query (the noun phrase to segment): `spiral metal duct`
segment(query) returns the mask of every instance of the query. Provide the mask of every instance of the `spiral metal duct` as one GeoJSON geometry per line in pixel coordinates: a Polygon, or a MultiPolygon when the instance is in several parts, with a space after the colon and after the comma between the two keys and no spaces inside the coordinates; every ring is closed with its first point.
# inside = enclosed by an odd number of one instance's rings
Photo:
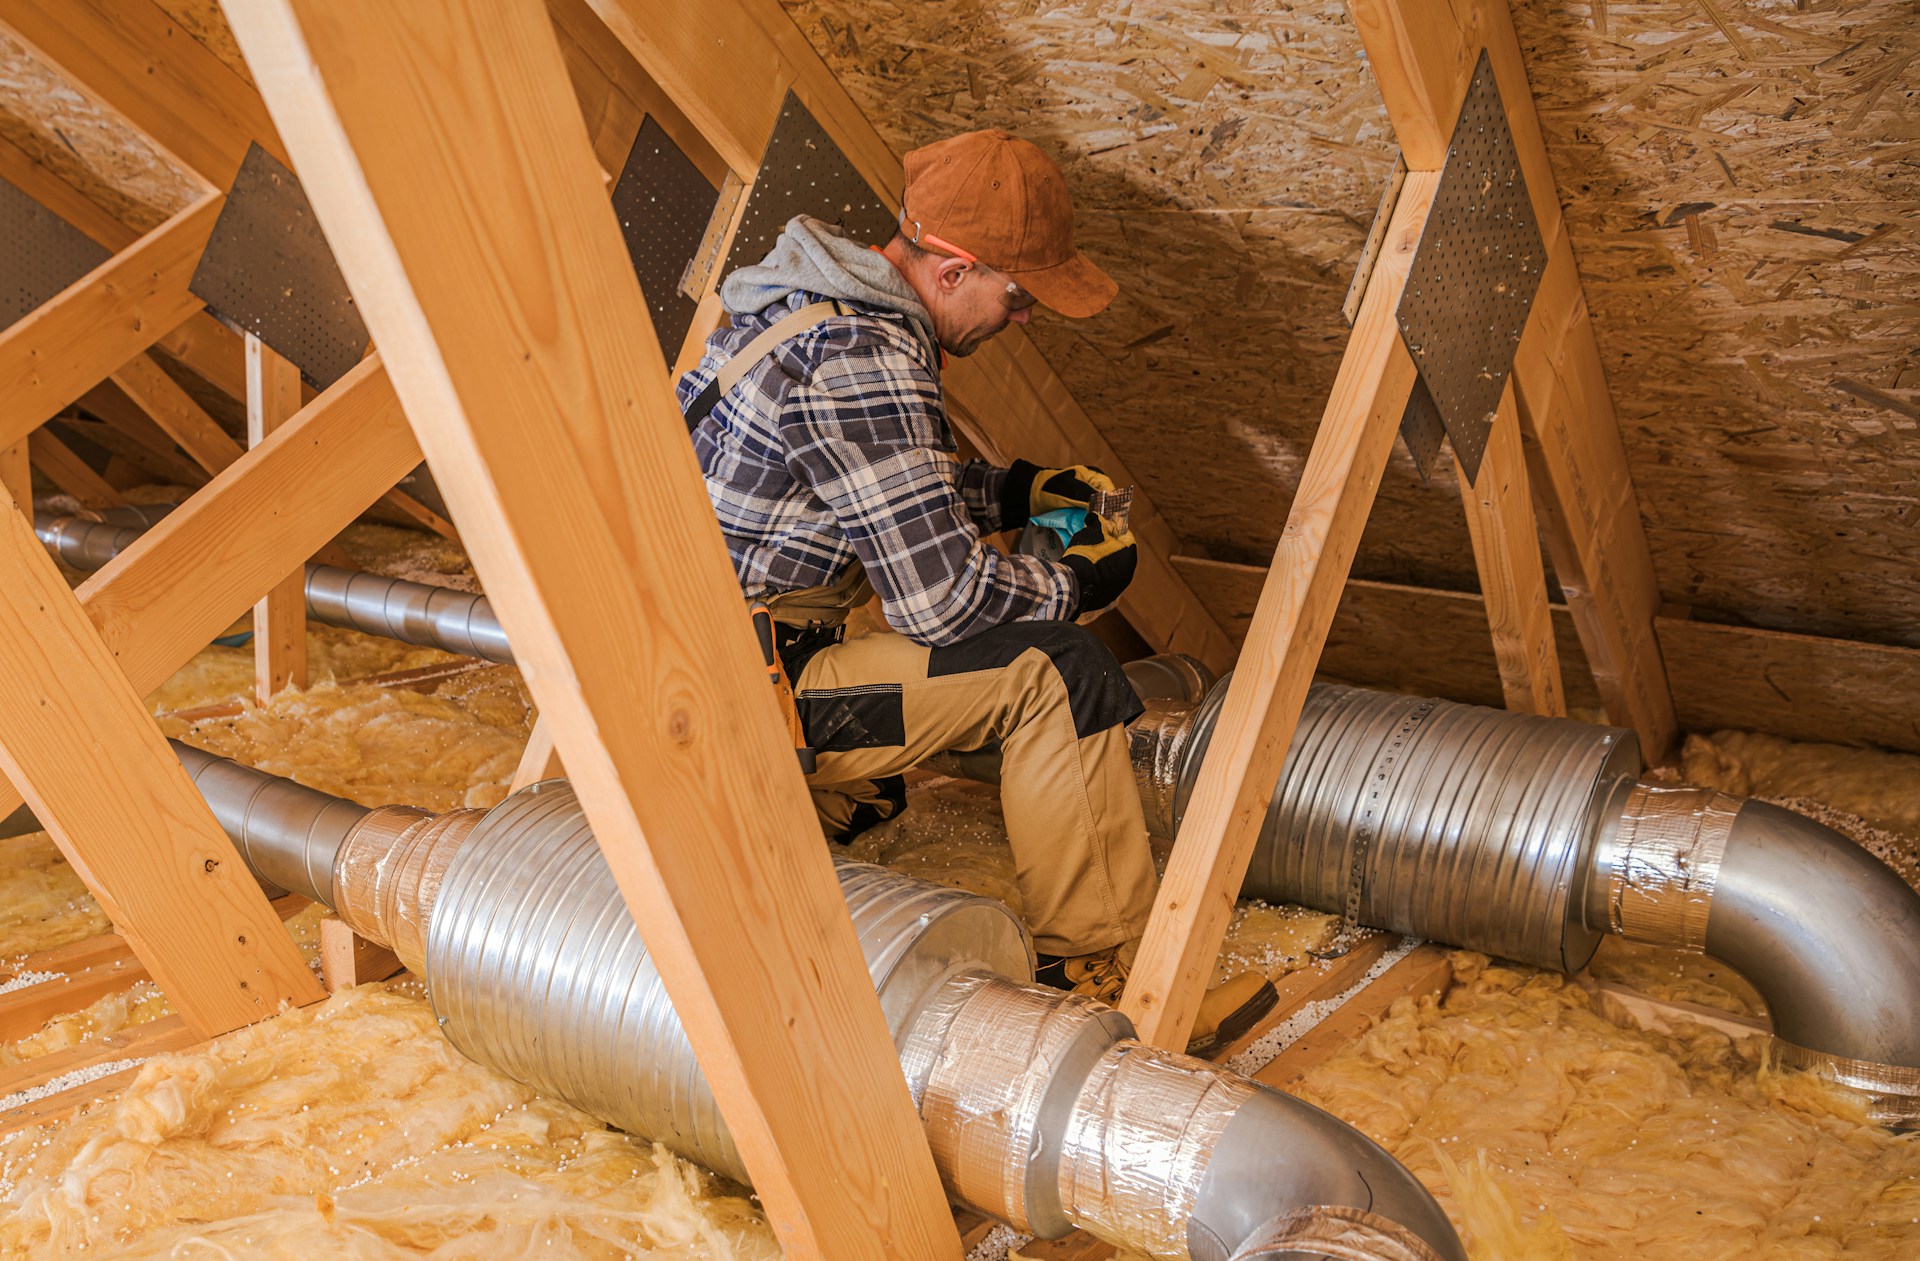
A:
{"type": "MultiPolygon", "coordinates": [[[[1604,932],[1713,955],[1734,967],[1761,991],[1774,1021],[1778,1060],[1867,1092],[1873,1117],[1896,1126],[1920,1123],[1920,894],[1844,836],[1789,811],[1707,790],[1640,785],[1638,744],[1627,730],[1338,686],[1315,685],[1310,691],[1250,862],[1242,893],[1344,913],[1355,921],[1568,972],[1585,966],[1604,932]]],[[[1135,774],[1151,827],[1171,836],[1192,792],[1227,690],[1223,680],[1198,707],[1152,704],[1131,732],[1135,774]]]]}
{"type": "MultiPolygon", "coordinates": [[[[486,596],[333,566],[305,565],[307,616],[322,623],[503,664],[513,664],[511,649],[486,596]]],[[[36,535],[63,561],[76,569],[93,570],[103,566],[173,507],[158,505],[147,508],[107,510],[100,520],[42,513],[35,516],[36,535]]]]}
{"type": "MultiPolygon", "coordinates": [[[[1097,1002],[1031,984],[1031,945],[1011,911],[999,902],[863,864],[836,862],[837,875],[942,1178],[955,1199],[1050,1238],[1076,1228],[1168,1261],[1211,1261],[1301,1255],[1264,1249],[1277,1223],[1361,1225],[1384,1244],[1364,1257],[1465,1261],[1465,1254],[1439,1206],[1402,1165],[1341,1121],[1214,1065],[1138,1044],[1127,1018],[1097,1002]]],[[[424,975],[442,1028],[464,1053],[743,1182],[748,1176],[661,982],[569,784],[547,780],[489,810],[433,815],[406,807],[361,808],[175,743],[175,747],[244,856],[336,907],[357,932],[393,947],[424,975]],[[331,879],[316,875],[331,857],[331,879]]]]}

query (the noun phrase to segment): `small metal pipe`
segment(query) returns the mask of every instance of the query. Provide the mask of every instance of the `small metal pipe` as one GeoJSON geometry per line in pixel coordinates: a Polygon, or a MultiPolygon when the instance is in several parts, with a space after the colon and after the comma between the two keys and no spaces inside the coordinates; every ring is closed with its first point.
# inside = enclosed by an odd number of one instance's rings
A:
{"type": "MultiPolygon", "coordinates": [[[[307,616],[322,623],[503,664],[514,664],[510,645],[486,597],[439,586],[385,577],[362,571],[308,563],[305,567],[307,616]]],[[[102,567],[173,507],[157,505],[147,509],[110,509],[99,520],[42,513],[35,517],[36,535],[66,563],[87,571],[102,567]]]]}
{"type": "Polygon", "coordinates": [[[331,906],[335,905],[334,872],[340,847],[354,827],[371,812],[368,808],[173,740],[168,741],[172,749],[255,875],[279,888],[331,906]]]}

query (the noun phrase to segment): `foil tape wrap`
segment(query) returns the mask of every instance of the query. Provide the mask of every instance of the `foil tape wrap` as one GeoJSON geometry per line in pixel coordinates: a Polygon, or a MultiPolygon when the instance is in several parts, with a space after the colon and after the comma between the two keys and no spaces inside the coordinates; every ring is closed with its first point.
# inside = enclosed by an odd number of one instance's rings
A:
{"type": "Polygon", "coordinates": [[[1769,1058],[1774,1067],[1785,1070],[1807,1072],[1865,1095],[1869,1119],[1879,1125],[1906,1130],[1920,1128],[1920,1069],[1858,1059],[1812,1050],[1776,1037],[1769,1043],[1769,1058]]]}
{"type": "Polygon", "coordinates": [[[1187,1230],[1214,1149],[1235,1113],[1258,1089],[1250,1080],[1226,1075],[1190,1057],[1129,1040],[1111,1047],[1094,1067],[1068,1121],[1060,1162],[1059,1195],[1069,1220],[1110,1243],[1161,1258],[1190,1261],[1187,1230]]]}
{"type": "Polygon", "coordinates": [[[338,915],[358,936],[390,947],[409,969],[423,972],[432,907],[448,865],[486,810],[470,809],[435,815],[409,806],[379,807],[364,818],[342,844],[334,873],[338,915]]]}
{"type": "Polygon", "coordinates": [[[1608,914],[1611,931],[1630,939],[1703,953],[1712,898],[1727,842],[1742,800],[1710,789],[1664,789],[1641,783],[1632,790],[1623,809],[1609,869],[1608,914]]]}
{"type": "Polygon", "coordinates": [[[1153,836],[1172,839],[1178,819],[1178,795],[1192,737],[1196,705],[1178,700],[1147,700],[1143,714],[1127,728],[1129,756],[1148,831],[1153,836]]]}
{"type": "Polygon", "coordinates": [[[1234,1253],[1230,1261],[1264,1261],[1310,1255],[1334,1261],[1440,1261],[1439,1255],[1425,1240],[1393,1220],[1357,1207],[1323,1205],[1298,1209],[1263,1224],[1234,1253]]]}
{"type": "Polygon", "coordinates": [[[1090,1067],[1109,1046],[1132,1030],[1123,1017],[1092,999],[979,971],[952,978],[922,1008],[901,1052],[902,1064],[917,1101],[928,1141],[951,1197],[1027,1232],[1054,1238],[1070,1230],[1052,1179],[1035,1175],[1052,1167],[1057,1132],[1090,1067]]]}

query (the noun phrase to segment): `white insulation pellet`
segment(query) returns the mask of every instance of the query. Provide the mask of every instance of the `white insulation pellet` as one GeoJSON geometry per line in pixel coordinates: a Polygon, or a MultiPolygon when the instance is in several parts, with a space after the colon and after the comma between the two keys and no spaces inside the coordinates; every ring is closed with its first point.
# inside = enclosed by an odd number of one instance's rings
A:
{"type": "Polygon", "coordinates": [[[0,1112],[22,1106],[86,1083],[144,1063],[144,1056],[99,1063],[64,1074],[40,1085],[0,1097],[0,1112]]]}
{"type": "Polygon", "coordinates": [[[1009,1252],[1031,1242],[1032,1237],[1022,1234],[1005,1223],[996,1226],[966,1254],[965,1261],[1007,1261],[1009,1252]]]}
{"type": "Polygon", "coordinates": [[[1374,963],[1354,985],[1339,995],[1306,1004],[1229,1060],[1225,1066],[1235,1073],[1250,1076],[1268,1064],[1422,943],[1419,939],[1408,938],[1403,940],[1374,963]]]}

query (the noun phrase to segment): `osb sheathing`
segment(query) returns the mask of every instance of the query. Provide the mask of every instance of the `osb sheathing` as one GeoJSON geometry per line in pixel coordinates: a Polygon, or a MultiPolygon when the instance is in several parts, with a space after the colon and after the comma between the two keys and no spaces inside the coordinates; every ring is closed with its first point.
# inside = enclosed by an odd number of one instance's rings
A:
{"type": "MultiPolygon", "coordinates": [[[[1521,0],[1514,12],[1613,389],[1664,598],[1708,618],[1920,646],[1920,573],[1912,563],[1920,464],[1920,362],[1914,333],[1920,306],[1920,105],[1914,93],[1920,10],[1911,0],[1677,0],[1640,4],[1521,0]]],[[[1108,316],[1082,323],[1036,320],[1040,345],[1186,541],[1220,559],[1267,562],[1346,340],[1339,307],[1394,150],[1390,129],[1344,6],[1331,0],[1172,0],[1055,4],[1039,0],[798,0],[787,8],[889,139],[902,148],[970,127],[1004,126],[1036,140],[1060,159],[1077,194],[1083,245],[1119,279],[1123,296],[1108,316]]],[[[1472,590],[1476,583],[1456,489],[1443,477],[1424,490],[1397,453],[1355,568],[1361,576],[1472,590]]]]}

